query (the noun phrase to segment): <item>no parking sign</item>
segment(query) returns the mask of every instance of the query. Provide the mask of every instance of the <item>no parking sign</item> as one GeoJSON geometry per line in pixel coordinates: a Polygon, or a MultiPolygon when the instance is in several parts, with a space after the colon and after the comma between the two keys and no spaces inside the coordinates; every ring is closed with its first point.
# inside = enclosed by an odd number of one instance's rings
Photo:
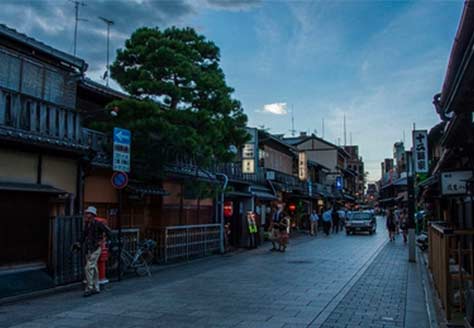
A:
{"type": "Polygon", "coordinates": [[[111,179],[112,184],[114,188],[118,189],[122,189],[126,187],[128,183],[128,175],[124,172],[114,172],[111,179]]]}

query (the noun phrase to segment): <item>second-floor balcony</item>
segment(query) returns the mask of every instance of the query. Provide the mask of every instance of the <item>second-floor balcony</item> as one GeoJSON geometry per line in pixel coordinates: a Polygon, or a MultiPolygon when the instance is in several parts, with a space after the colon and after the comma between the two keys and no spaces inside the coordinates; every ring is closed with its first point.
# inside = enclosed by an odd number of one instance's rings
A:
{"type": "Polygon", "coordinates": [[[0,88],[0,138],[27,143],[29,144],[33,143],[68,149],[81,150],[91,149],[97,152],[104,152],[107,144],[111,141],[110,136],[101,132],[82,127],[80,114],[75,110],[65,108],[25,95],[3,89],[0,88]]]}

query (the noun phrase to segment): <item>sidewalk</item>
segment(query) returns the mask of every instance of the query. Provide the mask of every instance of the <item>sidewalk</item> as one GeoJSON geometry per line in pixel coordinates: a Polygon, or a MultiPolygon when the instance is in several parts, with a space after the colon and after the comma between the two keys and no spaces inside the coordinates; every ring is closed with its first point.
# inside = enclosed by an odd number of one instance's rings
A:
{"type": "Polygon", "coordinates": [[[407,246],[403,244],[400,238],[394,243],[388,243],[378,255],[360,278],[322,324],[322,328],[358,327],[375,328],[389,327],[426,328],[430,327],[421,277],[421,273],[417,263],[409,263],[407,246]]]}

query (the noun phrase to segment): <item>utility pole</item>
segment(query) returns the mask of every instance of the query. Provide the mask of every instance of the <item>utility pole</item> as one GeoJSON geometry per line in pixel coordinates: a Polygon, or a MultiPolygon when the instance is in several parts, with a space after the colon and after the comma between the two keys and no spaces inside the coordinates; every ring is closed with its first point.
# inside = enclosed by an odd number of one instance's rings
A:
{"type": "Polygon", "coordinates": [[[109,53],[110,33],[110,28],[114,23],[114,21],[108,19],[103,17],[99,17],[107,26],[107,47],[106,66],[106,71],[104,75],[104,76],[106,79],[106,86],[109,86],[109,53]]]}
{"type": "Polygon", "coordinates": [[[353,145],[352,132],[350,132],[350,145],[353,145]]]}
{"type": "Polygon", "coordinates": [[[85,19],[79,18],[79,6],[86,6],[86,4],[82,2],[75,0],[70,0],[75,6],[75,20],[74,37],[74,41],[73,52],[74,56],[76,56],[77,50],[77,40],[78,22],[81,21],[88,21],[85,19]]]}

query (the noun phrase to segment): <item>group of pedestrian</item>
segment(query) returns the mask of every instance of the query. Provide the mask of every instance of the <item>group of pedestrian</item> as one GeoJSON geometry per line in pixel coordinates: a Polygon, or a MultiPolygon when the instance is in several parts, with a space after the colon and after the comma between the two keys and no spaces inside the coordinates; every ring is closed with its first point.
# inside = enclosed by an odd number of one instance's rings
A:
{"type": "Polygon", "coordinates": [[[401,232],[403,237],[403,241],[406,245],[407,241],[408,231],[408,213],[406,208],[400,209],[396,208],[390,208],[387,210],[386,221],[386,225],[389,235],[389,241],[395,241],[395,237],[401,232]]]}
{"type": "Polygon", "coordinates": [[[337,210],[336,206],[333,206],[322,213],[321,218],[314,209],[309,217],[310,223],[310,235],[316,236],[321,225],[324,232],[328,236],[331,232],[337,234],[341,230],[342,230],[345,223],[345,211],[341,210],[337,210]]]}

